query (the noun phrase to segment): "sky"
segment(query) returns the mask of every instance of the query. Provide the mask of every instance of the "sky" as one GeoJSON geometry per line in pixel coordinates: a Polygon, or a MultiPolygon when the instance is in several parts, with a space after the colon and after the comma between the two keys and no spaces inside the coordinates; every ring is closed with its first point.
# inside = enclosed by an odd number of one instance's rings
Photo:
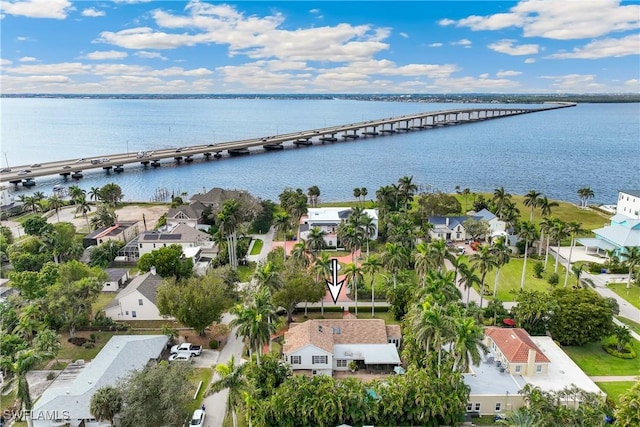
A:
{"type": "Polygon", "coordinates": [[[607,0],[436,1],[238,1],[234,2],[121,0],[107,1],[36,0],[0,0],[0,81],[2,93],[115,94],[123,93],[156,94],[399,93],[640,93],[640,2],[607,0]]]}

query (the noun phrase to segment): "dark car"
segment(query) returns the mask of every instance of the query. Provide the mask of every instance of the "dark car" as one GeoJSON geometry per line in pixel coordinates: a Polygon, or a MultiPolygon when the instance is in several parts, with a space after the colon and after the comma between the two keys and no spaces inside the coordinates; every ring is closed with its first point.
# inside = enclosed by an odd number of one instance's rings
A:
{"type": "Polygon", "coordinates": [[[0,173],[7,173],[11,172],[11,169],[9,168],[4,168],[0,170],[0,173]]]}
{"type": "Polygon", "coordinates": [[[41,164],[37,163],[35,163],[29,166],[33,167],[41,167],[41,164]]]}

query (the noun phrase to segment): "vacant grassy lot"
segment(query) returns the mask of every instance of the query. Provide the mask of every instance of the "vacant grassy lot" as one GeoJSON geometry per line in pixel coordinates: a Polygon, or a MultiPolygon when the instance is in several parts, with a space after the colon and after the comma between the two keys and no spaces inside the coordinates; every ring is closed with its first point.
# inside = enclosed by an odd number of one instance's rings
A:
{"type": "Polygon", "coordinates": [[[609,284],[608,287],[621,297],[640,310],[640,286],[632,283],[629,289],[626,288],[626,283],[616,283],[614,284],[609,284]]]}
{"type": "Polygon", "coordinates": [[[617,404],[619,400],[620,395],[624,393],[632,387],[636,383],[632,382],[599,382],[595,383],[608,395],[608,397],[612,400],[617,404]]]}
{"type": "MultiPolygon", "coordinates": [[[[624,375],[640,375],[640,358],[627,360],[614,357],[604,351],[600,343],[590,343],[580,347],[566,346],[562,348],[580,368],[589,376],[604,376],[611,375],[615,376],[624,375]]],[[[636,352],[640,352],[640,343],[632,339],[632,344],[636,352]]]]}

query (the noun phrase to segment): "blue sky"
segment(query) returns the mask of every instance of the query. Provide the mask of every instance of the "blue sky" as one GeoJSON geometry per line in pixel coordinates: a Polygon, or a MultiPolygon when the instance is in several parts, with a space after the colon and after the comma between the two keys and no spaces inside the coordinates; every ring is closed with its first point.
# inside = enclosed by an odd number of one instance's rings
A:
{"type": "Polygon", "coordinates": [[[231,2],[126,0],[104,1],[34,0],[0,0],[1,64],[0,81],[3,93],[406,93],[640,93],[640,5],[638,1],[596,0],[438,1],[361,1],[347,2],[249,1],[231,2]]]}

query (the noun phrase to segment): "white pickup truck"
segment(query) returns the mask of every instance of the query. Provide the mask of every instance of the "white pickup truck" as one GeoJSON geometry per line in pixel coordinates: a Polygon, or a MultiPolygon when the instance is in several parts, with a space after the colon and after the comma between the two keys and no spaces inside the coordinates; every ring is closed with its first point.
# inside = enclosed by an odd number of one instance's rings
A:
{"type": "Polygon", "coordinates": [[[200,356],[202,351],[202,346],[189,343],[183,343],[179,345],[175,345],[171,347],[171,353],[174,354],[180,352],[188,352],[193,356],[200,356]]]}

